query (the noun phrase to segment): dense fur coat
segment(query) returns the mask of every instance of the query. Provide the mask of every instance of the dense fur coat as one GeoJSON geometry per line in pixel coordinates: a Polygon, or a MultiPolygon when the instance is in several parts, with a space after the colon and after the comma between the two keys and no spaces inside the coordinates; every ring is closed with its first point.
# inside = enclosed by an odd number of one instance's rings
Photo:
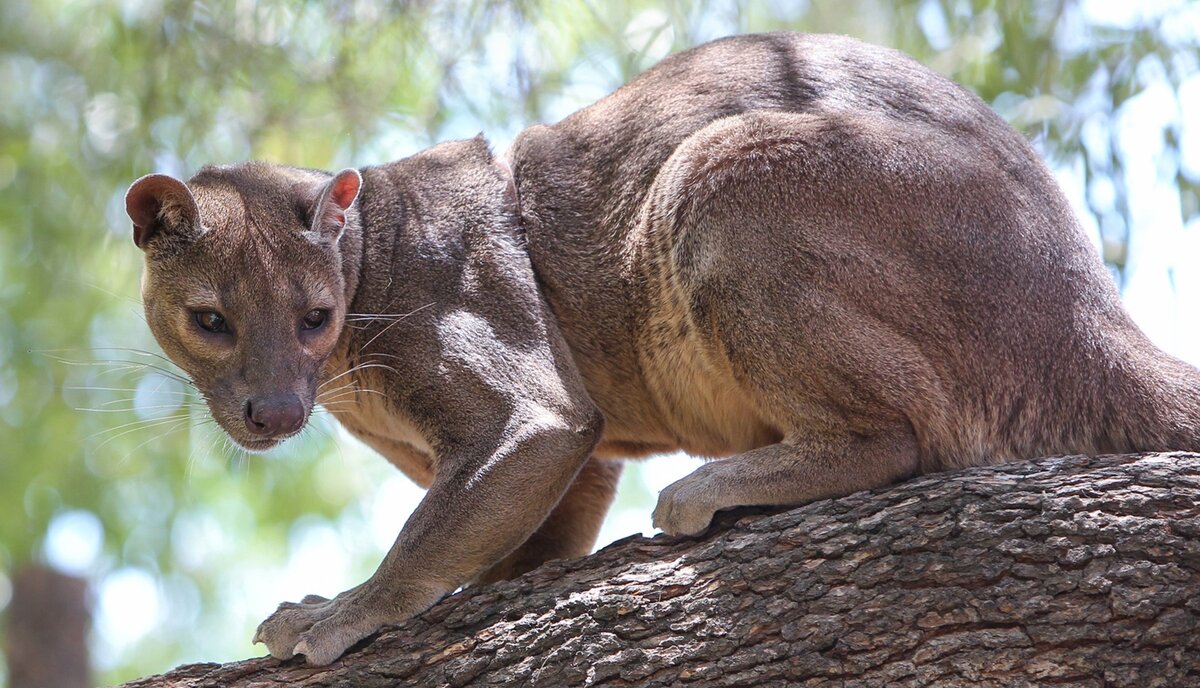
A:
{"type": "Polygon", "coordinates": [[[148,256],[144,290],[148,321],[167,353],[196,379],[219,423],[243,446],[264,449],[301,427],[314,403],[323,403],[354,433],[430,490],[372,579],[338,597],[283,604],[258,630],[273,655],[326,663],[382,625],[402,621],[465,583],[511,577],[550,558],[582,555],[590,548],[614,492],[621,458],[678,450],[719,458],[662,492],[654,521],[670,534],[700,533],[718,509],[750,504],[795,504],[881,486],[917,473],[1056,453],[1200,449],[1197,371],[1155,349],[1124,312],[1114,285],[1057,186],[1028,143],[976,97],[899,53],[839,37],[768,33],[720,40],[673,56],[594,105],[555,125],[530,127],[516,139],[506,164],[494,160],[483,139],[443,144],[405,160],[336,175],[258,163],[206,168],[187,184],[157,174],[138,181],[127,196],[137,242],[148,256]]]}

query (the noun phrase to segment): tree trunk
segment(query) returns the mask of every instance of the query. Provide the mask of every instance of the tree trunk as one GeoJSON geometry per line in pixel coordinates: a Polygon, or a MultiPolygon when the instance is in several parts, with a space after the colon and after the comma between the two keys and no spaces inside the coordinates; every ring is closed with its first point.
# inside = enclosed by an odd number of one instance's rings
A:
{"type": "Polygon", "coordinates": [[[1056,458],[921,477],[883,490],[822,501],[785,512],[731,511],[702,539],[628,537],[582,560],[551,563],[514,581],[469,589],[446,599],[412,621],[365,642],[328,668],[262,658],[222,665],[191,665],[126,686],[395,686],[576,685],[801,686],[1200,686],[1200,454],[1167,454],[1056,458]]]}
{"type": "Polygon", "coordinates": [[[86,581],[40,565],[28,565],[18,570],[13,579],[12,600],[7,612],[7,621],[5,654],[12,688],[86,688],[91,685],[87,641],[91,618],[86,581]]]}

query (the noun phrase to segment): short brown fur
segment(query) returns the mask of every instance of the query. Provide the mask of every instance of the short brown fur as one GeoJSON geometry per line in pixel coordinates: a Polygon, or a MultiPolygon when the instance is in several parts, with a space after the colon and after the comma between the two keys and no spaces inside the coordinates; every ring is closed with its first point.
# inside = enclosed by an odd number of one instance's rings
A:
{"type": "Polygon", "coordinates": [[[769,34],[724,39],[673,56],[598,103],[553,126],[534,126],[517,137],[506,166],[495,161],[482,139],[444,144],[399,162],[336,175],[257,163],[205,169],[187,184],[158,175],[138,181],[128,197],[137,243],[148,252],[144,293],[149,323],[168,354],[194,377],[218,421],[243,445],[261,449],[283,438],[254,439],[242,412],[254,394],[298,395],[306,407],[324,402],[343,424],[429,491],[372,579],[336,597],[283,604],[257,632],[273,654],[323,665],[384,624],[401,622],[465,583],[512,577],[550,558],[580,556],[591,547],[615,489],[620,467],[608,459],[679,450],[720,458],[663,490],[654,518],[667,533],[692,534],[706,529],[715,510],[751,504],[796,504],[882,486],[914,474],[1068,452],[1200,450],[1200,373],[1154,347],[1123,311],[1117,291],[1054,181],[1026,141],[972,95],[901,54],[840,37],[769,34]],[[233,327],[228,339],[198,331],[190,319],[198,309],[220,310],[233,327]],[[297,319],[315,309],[328,312],[320,329],[297,328],[297,319]]]}

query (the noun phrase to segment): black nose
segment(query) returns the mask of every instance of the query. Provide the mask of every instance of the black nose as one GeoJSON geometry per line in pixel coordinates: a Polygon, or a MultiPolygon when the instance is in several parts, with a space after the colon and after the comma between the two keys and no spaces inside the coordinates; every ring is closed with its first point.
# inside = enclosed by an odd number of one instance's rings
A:
{"type": "Polygon", "coordinates": [[[255,435],[264,436],[275,436],[292,433],[300,428],[304,420],[304,409],[299,398],[293,394],[281,394],[269,396],[250,398],[245,405],[245,423],[248,430],[255,435]]]}

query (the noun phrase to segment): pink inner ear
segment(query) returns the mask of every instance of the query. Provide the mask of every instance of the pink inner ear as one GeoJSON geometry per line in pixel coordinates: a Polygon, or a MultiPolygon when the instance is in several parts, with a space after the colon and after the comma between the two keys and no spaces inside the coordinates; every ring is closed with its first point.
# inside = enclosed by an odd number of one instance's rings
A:
{"type": "Polygon", "coordinates": [[[136,228],[141,229],[149,227],[155,220],[162,204],[153,190],[135,189],[126,196],[126,210],[136,228]]]}
{"type": "Polygon", "coordinates": [[[189,190],[182,182],[168,176],[159,174],[150,174],[136,181],[127,192],[125,200],[127,212],[134,225],[134,241],[140,247],[144,247],[151,234],[156,230],[159,215],[164,204],[181,209],[185,222],[196,222],[197,212],[189,190]]]}
{"type": "Polygon", "coordinates": [[[352,173],[345,173],[338,176],[333,182],[330,194],[331,200],[340,208],[344,210],[348,208],[353,202],[359,193],[360,181],[359,175],[352,173]]]}

